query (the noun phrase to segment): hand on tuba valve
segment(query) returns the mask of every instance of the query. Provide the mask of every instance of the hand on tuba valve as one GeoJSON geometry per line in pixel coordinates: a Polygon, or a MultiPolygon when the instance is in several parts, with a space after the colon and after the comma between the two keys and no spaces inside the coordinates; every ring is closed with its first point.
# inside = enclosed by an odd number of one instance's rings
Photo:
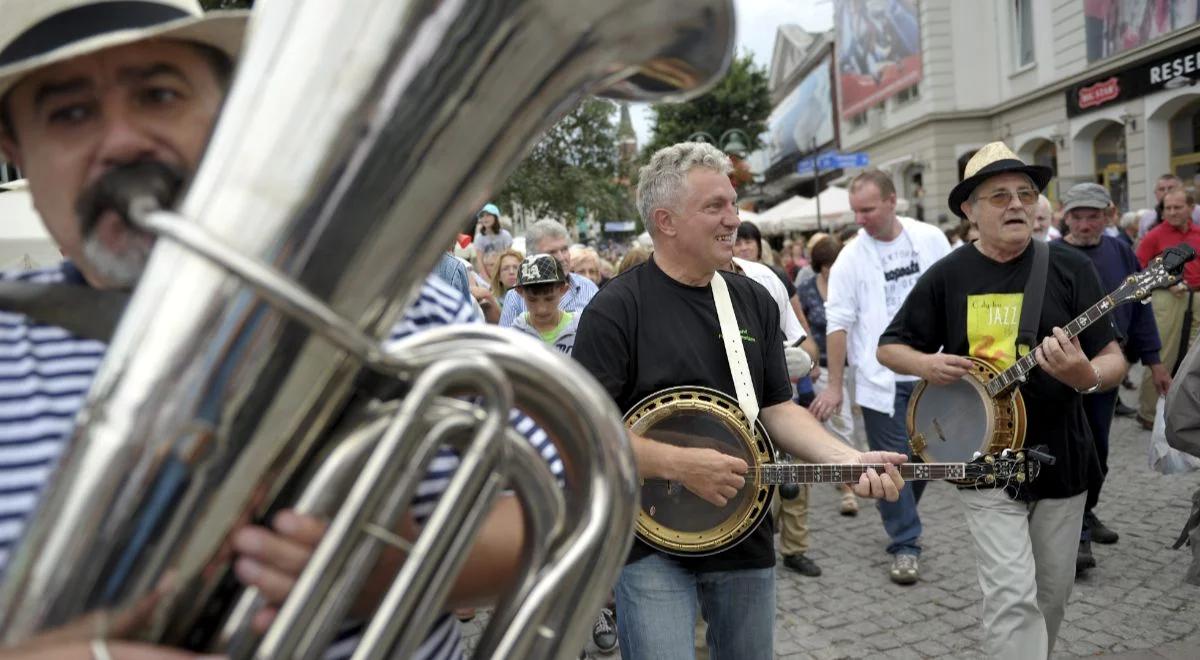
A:
{"type": "MultiPolygon", "coordinates": [[[[254,11],[252,38],[240,47],[246,13],[203,13],[193,0],[140,2],[1,3],[13,38],[70,19],[82,9],[105,17],[63,36],[77,42],[0,79],[0,92],[19,114],[33,101],[23,82],[49,64],[78,66],[90,89],[126,94],[120,68],[167,60],[195,93],[155,98],[179,111],[152,120],[117,103],[96,103],[102,121],[79,122],[105,166],[155,157],[182,169],[184,197],[171,210],[157,194],[133,196],[124,215],[102,207],[82,226],[72,213],[43,219],[73,238],[64,245],[90,285],[136,287],[110,343],[87,343],[80,391],[43,420],[56,443],[55,472],[11,547],[0,584],[0,636],[9,647],[84,621],[122,622],[88,629],[85,635],[223,652],[232,657],[321,657],[351,614],[371,612],[355,657],[411,656],[434,631],[454,635],[448,604],[497,598],[479,585],[506,587],[475,652],[487,657],[564,657],[577,653],[632,541],[637,489],[632,453],[613,401],[584,370],[528,339],[485,327],[430,327],[459,321],[453,295],[424,280],[459,223],[512,169],[537,135],[588,93],[653,101],[698,92],[716,80],[732,58],[732,0],[498,0],[494,2],[395,2],[343,0],[335,13],[324,0],[259,0],[254,11]],[[532,420],[509,421],[514,408],[535,419],[549,452],[530,443],[532,420]],[[132,11],[131,4],[162,5],[160,18],[132,11]],[[245,527],[246,521],[270,519],[270,527],[245,527]],[[403,396],[385,397],[380,381],[403,396]]],[[[37,208],[48,214],[75,207],[80,192],[33,167],[29,178],[37,208]]],[[[145,649],[115,641],[92,648],[73,638],[64,649],[134,657],[145,649]]],[[[31,133],[19,142],[23,156],[59,146],[31,133]]]]}

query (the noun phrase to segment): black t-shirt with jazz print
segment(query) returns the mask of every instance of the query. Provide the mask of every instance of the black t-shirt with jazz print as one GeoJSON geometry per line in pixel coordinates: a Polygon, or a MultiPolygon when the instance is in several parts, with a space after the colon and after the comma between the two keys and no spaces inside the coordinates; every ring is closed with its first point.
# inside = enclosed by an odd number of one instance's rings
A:
{"type": "MultiPolygon", "coordinates": [[[[1014,364],[1023,290],[1032,266],[1032,243],[1019,258],[1000,264],[981,254],[972,244],[953,251],[923,274],[880,339],[880,345],[903,344],[925,353],[944,352],[983,358],[1002,370],[1014,364]]],[[[1042,466],[1040,474],[1025,491],[1030,499],[1071,497],[1088,489],[1088,479],[1099,475],[1099,463],[1079,393],[1036,367],[1020,387],[1028,417],[1025,446],[1046,445],[1057,460],[1054,466],[1042,466]]],[[[1085,254],[1061,244],[1052,242],[1045,290],[1037,337],[1039,343],[1055,327],[1064,327],[1105,295],[1094,267],[1085,254]]],[[[1106,317],[1088,327],[1079,337],[1084,353],[1091,359],[1115,337],[1110,318],[1106,317]]]]}
{"type": "MultiPolygon", "coordinates": [[[[737,398],[722,339],[711,286],[694,287],[681,284],[664,273],[652,259],[618,276],[602,289],[582,313],[573,355],[605,387],[623,413],[629,410],[644,398],[666,388],[688,385],[712,388],[737,398]]],[[[791,400],[791,386],[787,374],[777,305],[761,285],[742,275],[722,271],[729,290],[760,407],[765,407],[791,400]]],[[[769,517],[739,545],[710,557],[679,559],[690,570],[705,571],[770,567],[774,565],[773,526],[769,517]]],[[[628,561],[637,561],[655,550],[636,540],[628,561]]]]}

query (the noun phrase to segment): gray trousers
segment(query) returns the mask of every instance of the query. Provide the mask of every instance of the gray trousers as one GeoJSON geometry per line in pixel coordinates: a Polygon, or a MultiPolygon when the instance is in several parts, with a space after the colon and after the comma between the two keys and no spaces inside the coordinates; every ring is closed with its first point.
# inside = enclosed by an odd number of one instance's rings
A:
{"type": "Polygon", "coordinates": [[[1001,490],[959,490],[959,497],[972,537],[977,563],[979,584],[983,593],[982,618],[984,629],[983,650],[988,657],[1025,660],[1050,657],[1074,583],[1076,554],[1086,493],[1063,499],[1046,499],[1031,503],[1014,501],[1001,490]]]}

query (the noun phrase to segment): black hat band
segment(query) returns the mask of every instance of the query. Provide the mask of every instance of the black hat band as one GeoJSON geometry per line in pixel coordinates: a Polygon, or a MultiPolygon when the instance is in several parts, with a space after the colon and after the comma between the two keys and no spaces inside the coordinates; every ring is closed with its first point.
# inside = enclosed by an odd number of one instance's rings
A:
{"type": "Polygon", "coordinates": [[[48,53],[66,45],[99,35],[123,30],[143,28],[195,16],[178,7],[144,0],[124,0],[112,2],[96,3],[68,9],[48,17],[29,28],[10,43],[0,54],[0,67],[48,53]]]}

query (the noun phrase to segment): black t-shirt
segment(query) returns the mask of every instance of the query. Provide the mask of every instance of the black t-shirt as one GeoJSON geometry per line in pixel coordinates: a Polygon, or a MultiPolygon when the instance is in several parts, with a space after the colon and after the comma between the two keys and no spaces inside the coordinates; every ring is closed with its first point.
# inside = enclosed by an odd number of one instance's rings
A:
{"type": "MultiPolygon", "coordinates": [[[[596,295],[582,313],[573,356],[589,370],[612,396],[620,410],[626,412],[647,396],[670,387],[689,385],[713,388],[736,398],[736,393],[723,344],[711,286],[694,287],[681,284],[664,273],[652,259],[616,277],[596,295]]],[[[764,287],[744,276],[721,271],[728,286],[759,404],[763,408],[790,400],[791,388],[786,369],[778,308],[764,287]]],[[[735,547],[709,557],[678,559],[689,570],[706,571],[770,567],[775,564],[772,523],[769,515],[755,532],[735,547]]],[[[638,539],[631,550],[630,563],[654,551],[638,539]]]]}
{"type": "MultiPolygon", "coordinates": [[[[952,251],[922,275],[880,340],[880,345],[903,344],[925,353],[944,352],[986,359],[1001,370],[1015,362],[1015,346],[1025,282],[1032,267],[1032,248],[1006,264],[992,261],[972,245],[952,251]]],[[[1031,499],[1070,497],[1086,490],[1089,478],[1099,474],[1099,463],[1079,393],[1036,367],[1020,387],[1027,413],[1026,446],[1046,445],[1057,460],[1054,466],[1042,466],[1039,475],[1024,493],[1031,499]]],[[[1104,296],[1095,268],[1084,254],[1058,243],[1052,243],[1041,316],[1037,335],[1038,343],[1054,328],[1066,325],[1104,296]]],[[[1106,317],[1087,328],[1078,338],[1089,359],[1115,338],[1110,320],[1106,317]]]]}

